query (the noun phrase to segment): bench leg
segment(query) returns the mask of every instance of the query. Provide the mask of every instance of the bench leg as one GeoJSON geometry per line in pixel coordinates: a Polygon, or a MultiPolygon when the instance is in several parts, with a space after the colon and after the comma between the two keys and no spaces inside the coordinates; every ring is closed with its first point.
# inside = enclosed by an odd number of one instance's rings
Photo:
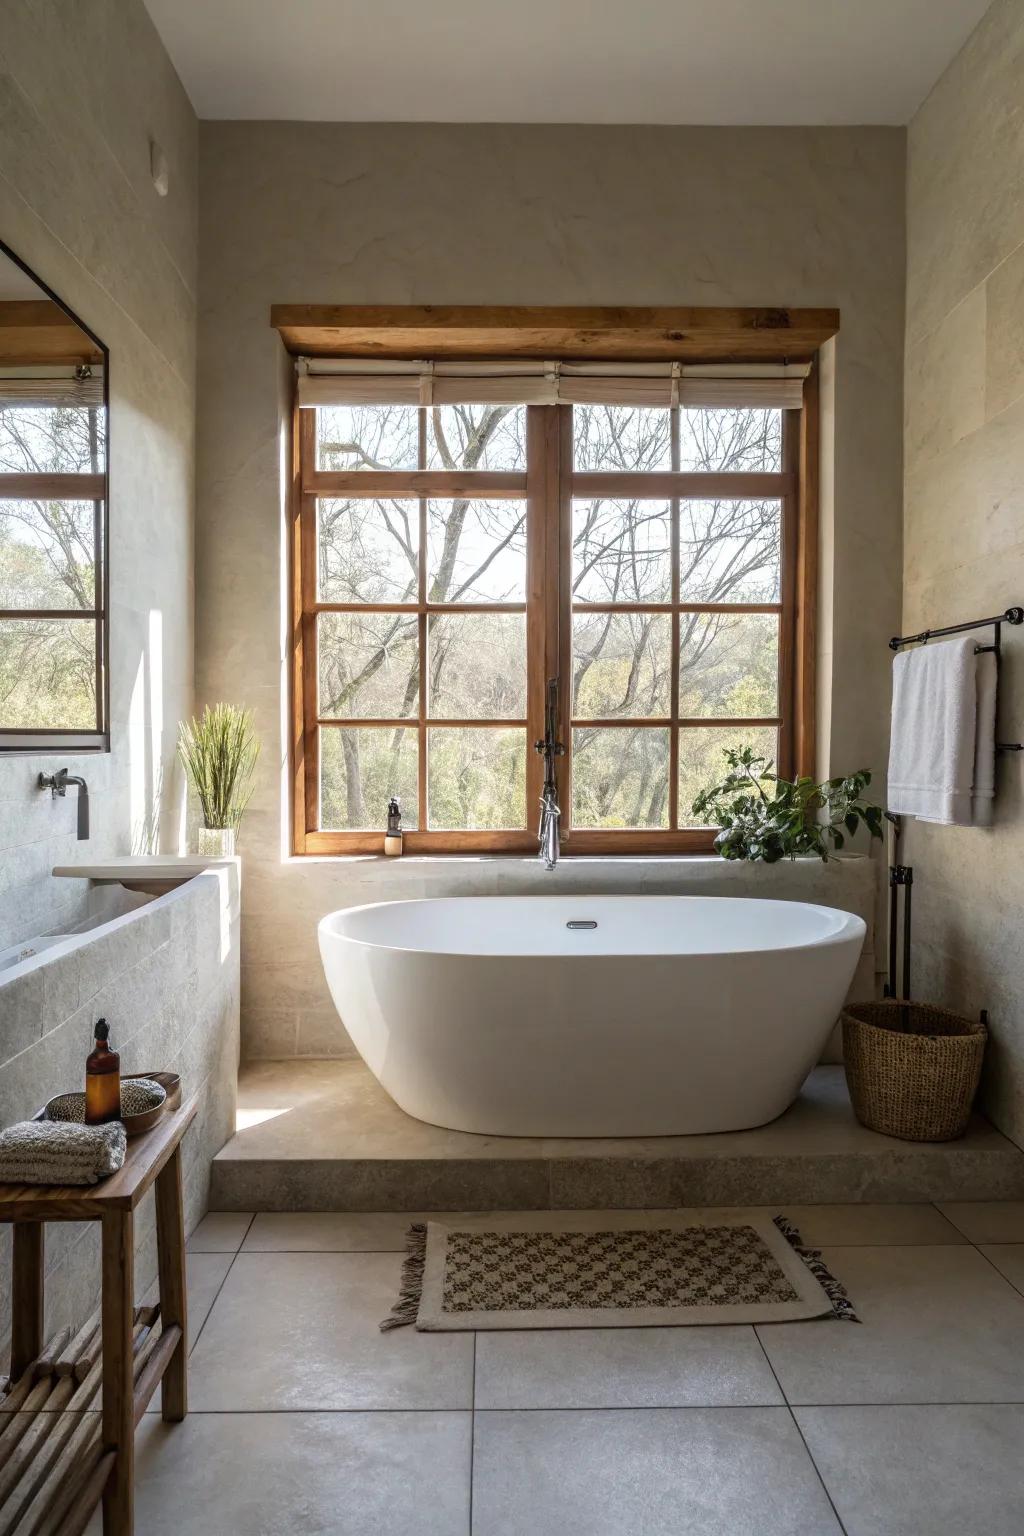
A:
{"type": "Polygon", "coordinates": [[[180,1144],[157,1177],[155,1188],[161,1324],[165,1328],[177,1323],[181,1329],[181,1338],[166,1367],[162,1380],[162,1415],[165,1421],[178,1422],[187,1414],[187,1324],[186,1267],[180,1144]]]}
{"type": "Polygon", "coordinates": [[[104,1450],[114,1450],[115,1459],[103,1493],[103,1536],[132,1536],[134,1523],[133,1497],[134,1493],[133,1275],[134,1258],[133,1217],[129,1210],[106,1210],[102,1218],[102,1327],[103,1383],[102,1434],[104,1450]]]}
{"type": "Polygon", "coordinates": [[[44,1224],[40,1222],[14,1222],[13,1227],[13,1249],[10,1380],[14,1383],[40,1353],[44,1342],[44,1224]]]}

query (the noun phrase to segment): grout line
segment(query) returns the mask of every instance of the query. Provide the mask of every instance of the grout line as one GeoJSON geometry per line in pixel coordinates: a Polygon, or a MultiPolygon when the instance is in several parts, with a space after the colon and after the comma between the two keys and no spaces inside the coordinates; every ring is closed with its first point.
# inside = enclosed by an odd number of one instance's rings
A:
{"type": "MultiPolygon", "coordinates": [[[[212,1314],[241,1250],[241,1243],[231,1256],[231,1260],[217,1289],[200,1327],[189,1345],[188,1354],[189,1360],[194,1352],[212,1314]]],[[[250,1227],[254,1217],[250,1218],[250,1227]]]]}
{"type": "MultiPolygon", "coordinates": [[[[995,1407],[1024,1409],[1024,1399],[1008,1400],[975,1399],[951,1402],[934,1400],[911,1401],[825,1403],[818,1402],[717,1404],[673,1403],[635,1405],[502,1407],[477,1409],[475,1413],[484,1415],[545,1413],[554,1414],[637,1413],[745,1413],[770,1410],[790,1411],[798,1407],[808,1411],[893,1410],[908,1408],[953,1408],[995,1407]]],[[[335,1408],[319,1406],[245,1408],[239,1407],[194,1409],[190,1406],[188,1416],[295,1416],[360,1414],[366,1415],[429,1414],[471,1415],[473,1410],[465,1407],[451,1408],[437,1406],[376,1408],[372,1407],[335,1408]]],[[[101,1413],[101,1407],[79,1410],[84,1413],[101,1413]]]]}
{"type": "Polygon", "coordinates": [[[967,1243],[973,1245],[973,1240],[957,1224],[953,1218],[948,1215],[940,1207],[937,1201],[932,1201],[930,1204],[932,1209],[967,1243]]]}
{"type": "Polygon", "coordinates": [[[931,327],[912,339],[907,331],[904,337],[904,351],[905,355],[933,338],[948,320],[998,273],[1000,269],[1019,254],[1024,246],[1022,240],[957,299],[931,327]]]}
{"type": "Polygon", "coordinates": [[[469,1536],[473,1535],[473,1523],[474,1481],[475,1457],[476,1402],[477,1350],[478,1332],[474,1330],[473,1337],[472,1384],[471,1389],[470,1424],[469,1494],[468,1499],[468,1526],[469,1536]]]}
{"type": "MultiPolygon", "coordinates": [[[[1019,1295],[1024,1297],[1024,1290],[1006,1275],[983,1250],[980,1244],[972,1244],[972,1246],[995,1273],[1019,1295]]],[[[990,1244],[986,1246],[1024,1246],[1011,1244],[990,1244]]]]}
{"type": "Polygon", "coordinates": [[[840,1531],[845,1534],[847,1529],[840,1516],[836,1504],[814,1457],[780,1379],[755,1324],[752,1330],[778,1388],[790,1417],[835,1518],[840,1531]]]}

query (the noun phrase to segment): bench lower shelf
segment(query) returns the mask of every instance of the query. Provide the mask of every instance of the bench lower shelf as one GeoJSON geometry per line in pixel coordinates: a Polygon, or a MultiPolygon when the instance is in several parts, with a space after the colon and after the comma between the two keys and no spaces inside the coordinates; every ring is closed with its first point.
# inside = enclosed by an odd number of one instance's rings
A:
{"type": "MultiPolygon", "coordinates": [[[[100,1315],[98,1311],[72,1338],[68,1329],[51,1341],[15,1382],[10,1382],[0,1398],[0,1536],[81,1536],[100,1498],[116,1454],[102,1445],[102,1375],[100,1315]]],[[[160,1328],[158,1306],[135,1308],[133,1322],[134,1424],[138,1425],[182,1335],[179,1325],[160,1328]]]]}

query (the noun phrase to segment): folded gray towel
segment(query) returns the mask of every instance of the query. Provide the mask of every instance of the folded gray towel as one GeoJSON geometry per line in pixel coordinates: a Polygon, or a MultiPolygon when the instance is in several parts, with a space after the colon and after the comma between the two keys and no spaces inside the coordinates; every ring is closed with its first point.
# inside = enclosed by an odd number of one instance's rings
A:
{"type": "Polygon", "coordinates": [[[123,1167],[126,1151],[126,1136],[123,1124],[118,1121],[95,1126],[46,1121],[30,1121],[16,1124],[0,1132],[0,1182],[45,1185],[72,1185],[93,1184],[123,1167]]]}

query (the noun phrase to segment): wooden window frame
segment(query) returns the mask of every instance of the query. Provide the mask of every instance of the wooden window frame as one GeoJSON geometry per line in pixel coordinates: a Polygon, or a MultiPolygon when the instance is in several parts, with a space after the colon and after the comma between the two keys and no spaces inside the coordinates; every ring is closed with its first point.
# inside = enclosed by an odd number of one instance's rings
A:
{"type": "MultiPolygon", "coordinates": [[[[573,497],[594,492],[647,495],[670,500],[673,514],[673,598],[678,599],[677,501],[702,496],[779,498],[782,504],[781,592],[778,604],[576,604],[599,612],[603,605],[672,613],[672,713],[664,719],[613,719],[606,723],[619,729],[652,724],[670,727],[670,820],[678,816],[678,728],[688,725],[778,725],[780,773],[813,773],[815,764],[815,676],[819,416],[816,348],[839,328],[835,311],[820,311],[799,332],[752,351],[754,360],[810,361],[801,410],[784,411],[782,467],[777,473],[728,472],[582,473],[572,467],[572,406],[527,406],[527,472],[442,471],[324,472],[315,467],[315,411],[294,406],[290,474],[291,727],[292,851],[299,856],[380,854],[384,831],[320,831],[316,643],[317,613],[324,611],[406,611],[419,613],[421,655],[430,611],[523,611],[527,613],[527,715],[523,720],[434,722],[488,728],[526,727],[528,750],[526,776],[527,819],[539,801],[543,764],[531,746],[543,733],[544,683],[548,676],[560,677],[560,734],[567,745],[572,727],[568,714],[571,679],[571,550],[573,497]],[[390,496],[420,499],[422,549],[427,497],[525,497],[527,505],[527,604],[428,604],[422,586],[417,604],[330,604],[316,601],[318,496],[378,496],[386,489],[390,496]],[[678,632],[680,612],[724,610],[780,614],[779,714],[770,720],[678,719],[678,632]]],[[[714,829],[572,829],[569,754],[558,764],[563,856],[697,854],[712,850],[714,829]]],[[[419,829],[404,834],[409,854],[522,854],[537,851],[536,831],[429,831],[426,826],[426,773],[419,774],[419,829]]],[[[459,337],[448,350],[422,328],[414,334],[398,325],[380,330],[375,355],[423,355],[423,342],[433,340],[435,355],[496,355],[494,326],[475,349],[465,343],[469,311],[450,312],[459,337]]],[[[567,323],[563,340],[541,322],[517,350],[503,330],[505,355],[603,355],[581,342],[581,326],[567,323]]],[[[318,347],[308,324],[289,335],[280,309],[273,316],[288,346],[323,355],[340,352],[337,325],[318,347]]],[[[418,715],[408,720],[352,720],[353,725],[416,728],[423,768],[428,719],[421,685],[418,715]]],[[[668,355],[638,344],[627,311],[611,311],[617,327],[632,336],[636,356],[668,355]]],[[[734,359],[742,343],[734,334],[731,343],[703,343],[709,359],[734,359]]],[[[680,351],[678,335],[658,343],[680,351]]],[[[729,316],[790,312],[730,311],[729,316]]],[[[416,311],[436,321],[438,311],[416,311]]],[[[330,311],[335,319],[358,312],[330,311]]],[[[383,311],[370,312],[377,326],[383,311]]]]}
{"type": "Polygon", "coordinates": [[[92,608],[0,609],[0,620],[25,621],[40,619],[94,621],[96,725],[82,728],[14,727],[0,725],[0,757],[55,752],[78,755],[110,752],[109,583],[109,520],[110,402],[108,349],[68,306],[2,241],[0,253],[21,269],[48,298],[5,305],[7,311],[21,312],[16,321],[9,313],[0,324],[0,360],[15,364],[39,362],[102,364],[103,372],[104,466],[100,473],[40,474],[0,473],[0,500],[42,500],[91,502],[93,506],[94,564],[94,602],[92,608]]]}

